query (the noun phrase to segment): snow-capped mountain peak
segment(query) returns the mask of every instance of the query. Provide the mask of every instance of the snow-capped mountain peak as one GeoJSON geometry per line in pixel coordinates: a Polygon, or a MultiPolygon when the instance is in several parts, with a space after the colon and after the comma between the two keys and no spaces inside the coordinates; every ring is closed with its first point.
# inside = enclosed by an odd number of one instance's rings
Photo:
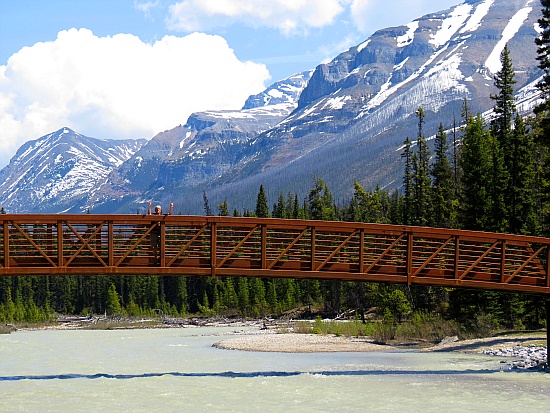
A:
{"type": "Polygon", "coordinates": [[[101,140],[87,137],[65,127],[57,131],[26,143],[19,149],[9,165],[0,172],[0,204],[5,210],[15,212],[60,212],[69,210],[78,213],[83,202],[114,169],[124,163],[146,140],[101,140]]]}

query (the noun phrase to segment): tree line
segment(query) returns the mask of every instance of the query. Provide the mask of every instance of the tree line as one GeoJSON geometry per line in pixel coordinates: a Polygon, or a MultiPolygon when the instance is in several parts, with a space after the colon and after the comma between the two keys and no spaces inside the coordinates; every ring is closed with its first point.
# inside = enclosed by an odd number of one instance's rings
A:
{"type": "MultiPolygon", "coordinates": [[[[270,204],[262,184],[259,189],[255,207],[244,211],[232,210],[226,200],[212,209],[205,192],[203,196],[205,214],[346,221],[401,224],[550,236],[550,0],[541,0],[540,36],[536,39],[539,67],[544,73],[539,85],[540,102],[531,115],[526,117],[519,114],[514,99],[514,70],[507,45],[500,56],[502,67],[494,76],[495,94],[490,96],[495,103],[489,119],[472,112],[464,99],[459,119],[441,123],[433,138],[428,140],[424,126],[426,114],[421,106],[416,110],[417,136],[405,138],[402,149],[403,181],[399,189],[391,191],[379,188],[367,190],[356,180],[352,199],[337,204],[324,180],[316,177],[307,196],[302,198],[296,193],[281,194],[270,204]]],[[[388,320],[402,320],[416,313],[429,313],[454,320],[471,329],[482,324],[511,328],[537,328],[545,325],[544,297],[506,293],[434,287],[417,287],[329,281],[235,277],[131,276],[71,276],[44,276],[4,277],[0,278],[0,322],[42,321],[51,318],[53,314],[84,314],[101,313],[146,316],[160,313],[178,316],[190,315],[251,317],[324,314],[333,315],[349,312],[364,320],[367,313],[372,312],[388,320]]]]}

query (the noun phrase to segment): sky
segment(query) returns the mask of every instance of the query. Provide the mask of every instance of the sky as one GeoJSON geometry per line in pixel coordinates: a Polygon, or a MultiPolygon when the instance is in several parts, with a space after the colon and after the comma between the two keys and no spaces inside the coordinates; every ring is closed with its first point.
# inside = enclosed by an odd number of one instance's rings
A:
{"type": "Polygon", "coordinates": [[[460,4],[462,0],[53,0],[1,0],[0,5],[0,169],[6,165],[22,144],[64,127],[69,127],[84,135],[102,139],[151,138],[158,133],[185,123],[190,113],[207,110],[239,110],[248,96],[258,93],[274,82],[329,61],[350,47],[361,43],[378,29],[405,24],[421,16],[460,4]]]}

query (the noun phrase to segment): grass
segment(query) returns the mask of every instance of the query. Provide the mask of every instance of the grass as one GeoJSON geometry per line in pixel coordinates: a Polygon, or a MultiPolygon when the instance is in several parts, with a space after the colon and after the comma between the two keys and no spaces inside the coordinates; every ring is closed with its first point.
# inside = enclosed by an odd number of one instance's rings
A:
{"type": "Polygon", "coordinates": [[[319,318],[317,318],[314,323],[303,321],[296,324],[293,331],[298,333],[321,334],[332,334],[338,336],[362,337],[367,336],[371,336],[374,330],[373,323],[367,323],[365,324],[360,321],[324,321],[319,318]]]}
{"type": "Polygon", "coordinates": [[[318,318],[313,323],[305,321],[297,323],[293,331],[299,333],[322,334],[332,334],[337,336],[360,337],[371,337],[378,342],[385,343],[392,341],[414,341],[437,342],[448,336],[456,336],[460,335],[460,327],[458,323],[451,321],[445,320],[440,317],[421,313],[414,315],[411,319],[401,323],[396,323],[380,321],[372,321],[365,323],[358,321],[324,321],[318,318]]]}

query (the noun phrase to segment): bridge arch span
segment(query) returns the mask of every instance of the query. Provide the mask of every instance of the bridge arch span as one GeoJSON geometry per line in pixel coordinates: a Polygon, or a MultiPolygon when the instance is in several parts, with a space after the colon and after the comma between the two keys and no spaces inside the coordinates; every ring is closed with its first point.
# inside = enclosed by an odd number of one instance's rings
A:
{"type": "Polygon", "coordinates": [[[58,275],[62,274],[89,275],[113,274],[128,275],[172,275],[282,277],[394,283],[489,289],[550,295],[549,263],[550,259],[550,238],[412,226],[324,221],[169,215],[156,216],[146,215],[46,214],[7,214],[0,216],[2,231],[0,238],[0,276],[21,275],[58,275]],[[160,231],[160,247],[157,258],[150,245],[150,236],[153,231],[160,231]]]}

